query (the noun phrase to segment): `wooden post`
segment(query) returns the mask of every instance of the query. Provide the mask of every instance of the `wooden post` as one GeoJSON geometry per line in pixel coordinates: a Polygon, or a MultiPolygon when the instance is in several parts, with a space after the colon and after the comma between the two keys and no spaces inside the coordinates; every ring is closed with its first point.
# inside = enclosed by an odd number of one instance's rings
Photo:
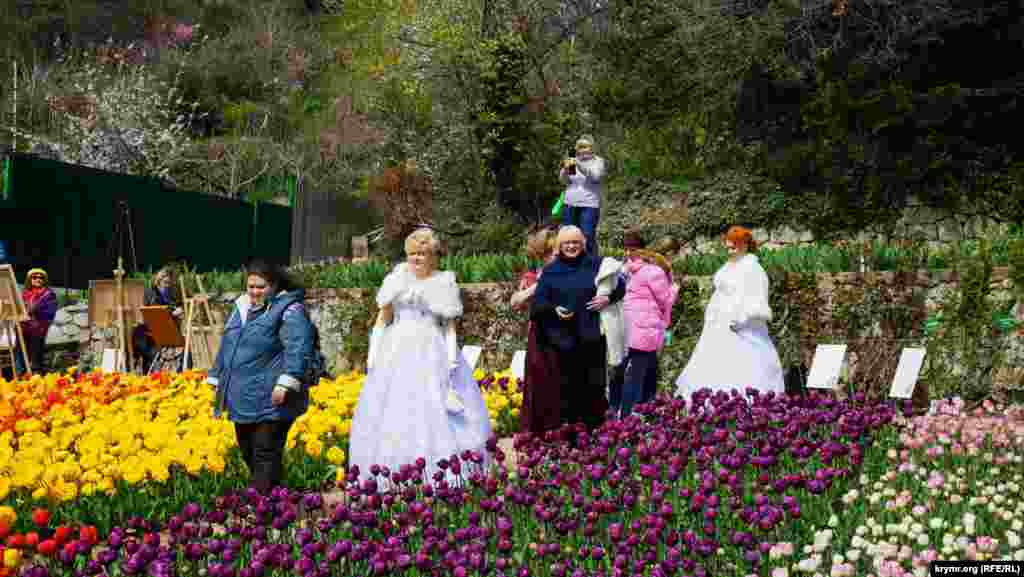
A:
{"type": "Polygon", "coordinates": [[[128,330],[126,318],[126,299],[123,278],[125,274],[122,257],[118,257],[118,267],[113,271],[115,278],[115,294],[114,298],[115,304],[116,323],[118,334],[118,353],[119,357],[116,361],[115,366],[118,371],[125,372],[134,372],[134,353],[133,344],[128,336],[128,330]]]}
{"type": "Polygon", "coordinates": [[[184,281],[183,275],[179,277],[179,281],[185,318],[185,348],[183,354],[182,367],[189,367],[189,362],[191,350],[191,337],[192,333],[191,329],[192,319],[192,300],[188,297],[188,293],[184,281]]]}
{"type": "Polygon", "coordinates": [[[27,346],[20,323],[14,320],[15,332],[18,340],[18,344],[20,344],[20,348],[24,364],[29,375],[32,375],[32,370],[27,353],[27,346]]]}

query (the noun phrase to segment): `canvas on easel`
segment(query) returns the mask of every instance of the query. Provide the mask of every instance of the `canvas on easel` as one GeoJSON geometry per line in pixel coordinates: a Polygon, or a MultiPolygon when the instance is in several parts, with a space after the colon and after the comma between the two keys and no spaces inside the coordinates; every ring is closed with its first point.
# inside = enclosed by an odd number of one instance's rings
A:
{"type": "Polygon", "coordinates": [[[31,367],[28,357],[25,342],[20,323],[29,320],[28,312],[17,286],[15,274],[12,265],[0,265],[0,332],[6,337],[3,342],[5,351],[13,369],[16,365],[15,359],[16,351],[20,349],[26,370],[31,374],[31,367]]]}
{"type": "Polygon", "coordinates": [[[160,352],[154,360],[153,366],[143,368],[147,372],[151,372],[155,367],[158,361],[162,362],[166,358],[162,353],[166,351],[173,351],[173,349],[183,349],[185,345],[185,340],[177,323],[167,306],[145,306],[140,309],[146,326],[154,344],[160,352]]]}
{"type": "Polygon", "coordinates": [[[137,325],[144,321],[140,310],[144,305],[145,297],[145,282],[137,279],[125,280],[122,259],[119,259],[118,268],[114,270],[115,280],[90,280],[89,317],[90,325],[94,328],[115,328],[115,370],[129,372],[134,359],[134,349],[130,331],[137,325]]]}
{"type": "Polygon", "coordinates": [[[199,291],[189,299],[183,278],[181,282],[182,295],[185,302],[186,327],[185,332],[185,365],[197,370],[207,370],[213,366],[220,345],[223,322],[219,316],[210,305],[208,297],[200,277],[196,274],[196,281],[199,291]]]}
{"type": "MultiPolygon", "coordinates": [[[[90,280],[90,286],[88,315],[90,325],[101,328],[109,328],[114,327],[117,321],[116,299],[117,295],[116,280],[90,280]]],[[[125,296],[125,322],[131,325],[141,324],[144,320],[140,310],[145,304],[145,281],[134,279],[125,279],[123,281],[125,296]]]]}

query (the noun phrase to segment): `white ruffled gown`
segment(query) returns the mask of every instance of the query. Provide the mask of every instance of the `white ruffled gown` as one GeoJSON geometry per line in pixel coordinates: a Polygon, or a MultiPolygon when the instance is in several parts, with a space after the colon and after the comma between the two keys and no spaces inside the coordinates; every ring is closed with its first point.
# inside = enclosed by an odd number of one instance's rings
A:
{"type": "Polygon", "coordinates": [[[768,303],[769,280],[755,255],[747,254],[735,262],[728,262],[716,272],[713,278],[713,293],[706,309],[702,333],[688,363],[676,381],[676,394],[690,401],[692,394],[703,388],[728,392],[735,388],[742,393],[749,387],[765,392],[784,393],[783,373],[779,357],[768,332],[767,322],[771,320],[772,313],[768,303]],[[739,323],[739,331],[733,332],[729,327],[731,322],[739,323]]]}
{"type": "MultiPolygon", "coordinates": [[[[412,464],[421,456],[427,461],[427,482],[438,469],[437,462],[468,450],[477,451],[486,456],[485,445],[491,434],[490,420],[480,389],[462,355],[457,354],[459,365],[453,385],[465,406],[461,414],[448,413],[445,402],[449,385],[449,360],[443,323],[462,315],[462,305],[454,274],[449,271],[436,272],[426,279],[418,279],[403,262],[387,276],[377,296],[378,305],[392,304],[394,321],[385,328],[379,343],[373,368],[369,370],[354,415],[350,432],[349,464],[359,466],[361,478],[369,478],[371,465],[387,466],[391,472],[398,472],[401,465],[412,464]]],[[[478,466],[463,462],[461,466],[462,477],[478,466]]],[[[447,476],[450,483],[456,479],[449,469],[447,476]]]]}

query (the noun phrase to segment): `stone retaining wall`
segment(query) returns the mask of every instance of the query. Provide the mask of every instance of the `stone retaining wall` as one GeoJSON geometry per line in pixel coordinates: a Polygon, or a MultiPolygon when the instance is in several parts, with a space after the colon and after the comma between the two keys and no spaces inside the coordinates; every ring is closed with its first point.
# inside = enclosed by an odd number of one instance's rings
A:
{"type": "MultiPolygon", "coordinates": [[[[849,375],[852,381],[882,383],[891,381],[900,350],[905,346],[920,346],[928,342],[921,330],[926,318],[933,314],[945,295],[958,290],[959,275],[949,270],[911,273],[879,272],[807,275],[793,274],[772,275],[772,303],[775,319],[770,328],[785,367],[809,365],[817,343],[848,343],[849,375]]],[[[462,285],[465,314],[459,322],[460,343],[481,345],[484,350],[478,365],[488,370],[507,368],[514,352],[525,348],[526,315],[511,310],[508,303],[515,286],[508,283],[462,285]]],[[[321,333],[324,351],[336,371],[362,369],[365,361],[367,337],[375,313],[374,291],[359,289],[309,289],[306,301],[312,318],[321,333]]],[[[711,291],[711,277],[684,278],[682,294],[673,312],[675,341],[660,354],[661,384],[668,387],[684,366],[701,331],[704,310],[711,291]]],[[[83,367],[95,365],[104,346],[110,346],[112,334],[91,333],[87,325],[84,304],[62,310],[50,334],[68,337],[77,334],[83,367]]],[[[1024,376],[1024,331],[1003,337],[1008,355],[1004,366],[996,368],[1005,382],[1020,382],[1024,376]]],[[[1012,305],[1012,289],[1007,269],[995,269],[991,282],[992,298],[1012,305]]],[[[211,299],[227,313],[237,294],[223,294],[211,299]]],[[[1024,307],[1014,306],[1019,318],[1024,322],[1024,307]]]]}

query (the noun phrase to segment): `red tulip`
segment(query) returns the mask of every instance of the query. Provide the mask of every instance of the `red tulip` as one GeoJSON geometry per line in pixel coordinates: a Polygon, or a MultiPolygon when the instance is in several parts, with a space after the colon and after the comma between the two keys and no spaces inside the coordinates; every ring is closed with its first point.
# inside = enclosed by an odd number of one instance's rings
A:
{"type": "Polygon", "coordinates": [[[68,527],[63,525],[56,528],[54,538],[57,544],[61,545],[66,542],[71,536],[71,529],[68,527]]]}
{"type": "Polygon", "coordinates": [[[38,544],[37,549],[38,553],[44,556],[50,557],[55,555],[58,549],[58,542],[53,539],[48,539],[43,541],[38,544]]]}
{"type": "Polygon", "coordinates": [[[7,537],[6,543],[8,547],[13,548],[20,548],[24,546],[25,540],[25,536],[19,533],[15,533],[7,537]]]}
{"type": "MultiPolygon", "coordinates": [[[[88,526],[82,526],[79,531],[79,539],[91,545],[97,544],[98,538],[98,533],[97,529],[93,524],[88,526]]],[[[149,533],[145,536],[148,537],[149,533]]],[[[148,539],[146,543],[149,543],[148,539]]]]}
{"type": "Polygon", "coordinates": [[[25,535],[25,545],[29,548],[34,548],[38,545],[40,541],[38,533],[34,532],[30,532],[25,535]]]}
{"type": "Polygon", "coordinates": [[[32,520],[35,525],[41,528],[45,527],[48,525],[50,518],[50,513],[47,509],[37,508],[32,513],[32,520]]]}
{"type": "Polygon", "coordinates": [[[10,527],[5,523],[0,523],[0,540],[5,540],[10,534],[10,527]]]}

